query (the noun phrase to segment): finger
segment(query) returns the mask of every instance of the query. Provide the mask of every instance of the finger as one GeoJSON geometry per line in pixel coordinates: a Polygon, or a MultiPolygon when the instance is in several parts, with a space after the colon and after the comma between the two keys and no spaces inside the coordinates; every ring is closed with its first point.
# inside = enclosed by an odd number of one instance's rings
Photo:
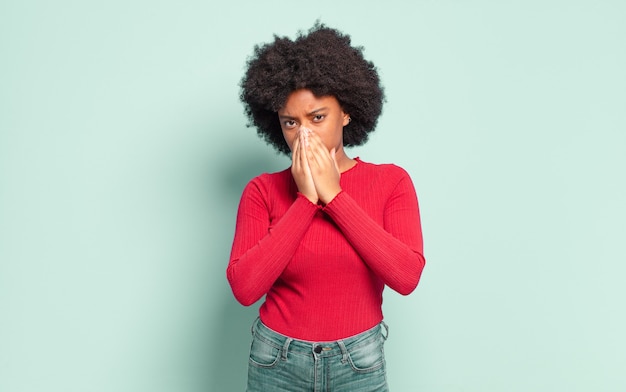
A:
{"type": "Polygon", "coordinates": [[[293,143],[292,164],[292,171],[294,175],[298,177],[298,179],[304,178],[306,175],[306,171],[307,165],[304,159],[304,151],[302,139],[299,133],[295,138],[293,143]]]}
{"type": "Polygon", "coordinates": [[[305,132],[300,132],[299,137],[299,151],[300,149],[299,155],[301,168],[303,169],[305,173],[309,174],[309,163],[306,150],[307,141],[305,132]]]}
{"type": "Polygon", "coordinates": [[[311,154],[311,160],[315,162],[316,165],[322,167],[329,164],[332,160],[332,159],[328,150],[318,135],[313,133],[309,135],[309,148],[307,149],[311,154]]]}
{"type": "Polygon", "coordinates": [[[297,162],[299,159],[300,150],[299,145],[299,138],[297,135],[294,139],[294,141],[292,143],[292,165],[297,163],[297,162]]]}
{"type": "Polygon", "coordinates": [[[337,148],[333,147],[330,152],[331,157],[334,164],[335,169],[338,171],[339,171],[338,162],[337,164],[336,157],[336,149],[337,148]]]}
{"type": "Polygon", "coordinates": [[[315,151],[315,152],[320,154],[328,158],[330,157],[329,152],[329,151],[323,142],[320,136],[313,132],[312,131],[309,135],[309,143],[315,151]]]}

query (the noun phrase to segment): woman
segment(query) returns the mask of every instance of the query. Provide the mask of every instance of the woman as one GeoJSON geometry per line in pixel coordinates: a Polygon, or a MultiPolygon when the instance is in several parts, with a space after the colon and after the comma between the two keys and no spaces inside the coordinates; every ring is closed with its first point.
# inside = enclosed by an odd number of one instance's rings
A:
{"type": "Polygon", "coordinates": [[[248,391],[387,391],[383,345],[387,335],[381,308],[383,286],[387,286],[406,296],[415,289],[425,263],[417,200],[412,182],[405,170],[393,165],[375,165],[347,155],[343,147],[363,144],[375,126],[382,109],[383,91],[374,65],[363,58],[362,49],[350,46],[350,37],[318,23],[306,34],[301,34],[294,40],[276,37],[274,42],[256,47],[241,83],[241,97],[248,117],[263,138],[281,152],[292,156],[292,167],[277,173],[260,175],[248,183],[241,198],[227,276],[235,297],[247,307],[265,295],[259,318],[254,323],[248,375],[248,391]]]}

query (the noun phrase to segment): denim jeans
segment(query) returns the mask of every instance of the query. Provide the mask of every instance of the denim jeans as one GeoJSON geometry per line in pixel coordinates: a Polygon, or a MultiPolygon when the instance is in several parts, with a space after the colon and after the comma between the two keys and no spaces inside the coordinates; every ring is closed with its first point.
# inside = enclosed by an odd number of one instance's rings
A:
{"type": "Polygon", "coordinates": [[[383,346],[388,334],[388,328],[383,322],[367,331],[352,337],[338,341],[318,343],[296,340],[272,331],[257,318],[252,327],[253,340],[251,346],[248,370],[247,392],[305,392],[384,392],[388,390],[383,346]]]}

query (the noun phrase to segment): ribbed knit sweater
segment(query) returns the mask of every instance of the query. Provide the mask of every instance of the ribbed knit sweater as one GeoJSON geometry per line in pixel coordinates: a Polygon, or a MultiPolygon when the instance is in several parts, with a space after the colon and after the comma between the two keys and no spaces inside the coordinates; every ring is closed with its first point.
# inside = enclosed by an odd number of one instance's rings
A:
{"type": "Polygon", "coordinates": [[[340,180],[341,192],[325,206],[313,204],[298,191],[289,169],[271,174],[263,174],[251,180],[244,189],[239,206],[234,239],[226,276],[239,303],[249,306],[265,295],[260,311],[261,321],[271,329],[292,338],[310,341],[332,341],[352,336],[373,327],[382,320],[382,293],[385,285],[404,295],[411,293],[418,284],[425,262],[417,197],[410,177],[402,168],[391,164],[375,165],[356,158],[357,164],[342,174],[340,180]]]}

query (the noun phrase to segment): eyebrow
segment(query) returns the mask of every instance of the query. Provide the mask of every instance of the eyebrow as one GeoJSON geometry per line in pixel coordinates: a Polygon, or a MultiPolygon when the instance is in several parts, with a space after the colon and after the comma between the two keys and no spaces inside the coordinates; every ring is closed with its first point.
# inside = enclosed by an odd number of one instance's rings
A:
{"type": "MultiPolygon", "coordinates": [[[[323,111],[328,110],[328,108],[326,107],[323,107],[316,109],[306,114],[309,116],[315,115],[320,112],[323,111]]],[[[285,115],[279,115],[279,118],[284,119],[294,119],[296,118],[291,116],[285,115]]]]}

